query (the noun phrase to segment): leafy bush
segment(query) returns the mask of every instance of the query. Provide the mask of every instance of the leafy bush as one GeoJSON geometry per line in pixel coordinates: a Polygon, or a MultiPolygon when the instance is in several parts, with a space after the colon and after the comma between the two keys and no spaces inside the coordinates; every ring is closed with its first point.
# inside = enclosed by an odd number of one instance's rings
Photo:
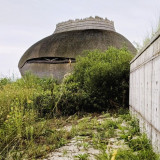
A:
{"type": "Polygon", "coordinates": [[[80,84],[75,82],[71,82],[69,83],[65,83],[60,86],[57,91],[55,109],[56,113],[61,114],[66,114],[64,115],[73,114],[80,111],[88,111],[87,108],[87,107],[90,103],[91,100],[90,99],[89,95],[82,89],[80,89],[79,85],[80,84]]]}
{"type": "Polygon", "coordinates": [[[126,48],[120,49],[110,47],[107,51],[103,52],[97,50],[93,51],[87,51],[85,54],[86,56],[78,58],[73,74],[68,77],[68,78],[64,80],[61,94],[58,106],[63,112],[65,107],[65,112],[72,113],[83,110],[88,111],[99,111],[106,110],[112,108],[123,106],[123,107],[128,106],[129,86],[129,63],[132,57],[132,56],[126,48]]]}
{"type": "Polygon", "coordinates": [[[48,118],[53,116],[53,110],[55,103],[55,98],[51,92],[43,92],[35,98],[34,103],[34,107],[38,112],[38,116],[42,118],[45,117],[47,117],[48,118]]]}
{"type": "Polygon", "coordinates": [[[2,87],[4,86],[10,83],[11,83],[11,79],[7,78],[4,78],[0,79],[0,89],[4,88],[2,87]]]}

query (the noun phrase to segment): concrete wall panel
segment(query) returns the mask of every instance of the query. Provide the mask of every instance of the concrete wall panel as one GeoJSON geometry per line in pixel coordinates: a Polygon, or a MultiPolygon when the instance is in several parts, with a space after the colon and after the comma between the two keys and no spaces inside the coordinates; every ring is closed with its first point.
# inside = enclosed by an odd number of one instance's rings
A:
{"type": "Polygon", "coordinates": [[[145,132],[150,139],[152,144],[155,151],[160,152],[160,31],[159,31],[147,46],[137,55],[135,57],[131,62],[130,71],[130,96],[129,102],[131,114],[136,115],[136,116],[139,120],[140,128],[142,132],[145,132]]]}

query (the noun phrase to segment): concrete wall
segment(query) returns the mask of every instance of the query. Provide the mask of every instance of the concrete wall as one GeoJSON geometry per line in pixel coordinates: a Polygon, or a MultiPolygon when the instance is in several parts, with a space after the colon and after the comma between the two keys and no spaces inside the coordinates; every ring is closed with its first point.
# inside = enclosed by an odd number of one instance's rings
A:
{"type": "Polygon", "coordinates": [[[131,62],[130,71],[130,109],[131,113],[136,115],[138,117],[140,125],[140,128],[142,132],[146,132],[152,143],[155,150],[156,151],[160,152],[160,30],[152,39],[150,43],[144,48],[142,50],[131,62]]]}
{"type": "Polygon", "coordinates": [[[26,73],[24,72],[28,72],[28,71],[35,75],[36,75],[40,77],[52,77],[60,81],[64,78],[65,75],[71,72],[72,72],[73,68],[75,63],[74,63],[70,65],[69,63],[59,64],[55,64],[39,63],[26,63],[20,70],[22,76],[26,73]]]}
{"type": "Polygon", "coordinates": [[[56,30],[55,30],[54,34],[57,33],[65,32],[69,31],[80,30],[93,29],[97,29],[106,30],[115,31],[114,24],[114,22],[112,21],[107,20],[109,19],[105,19],[98,17],[92,18],[94,17],[90,17],[90,18],[81,19],[81,20],[79,19],[75,20],[71,20],[57,24],[56,26],[56,30]]]}

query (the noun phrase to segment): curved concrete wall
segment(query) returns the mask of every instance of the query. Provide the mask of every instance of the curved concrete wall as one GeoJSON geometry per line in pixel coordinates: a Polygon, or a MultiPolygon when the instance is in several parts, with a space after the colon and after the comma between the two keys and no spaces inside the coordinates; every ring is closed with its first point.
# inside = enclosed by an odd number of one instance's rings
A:
{"type": "Polygon", "coordinates": [[[29,71],[30,72],[35,75],[39,76],[40,77],[52,77],[58,80],[62,80],[65,74],[66,75],[68,73],[72,72],[74,65],[74,63],[70,65],[69,63],[59,64],[55,64],[39,63],[26,63],[23,68],[20,69],[20,71],[22,75],[22,76],[27,72],[29,71]]]}
{"type": "Polygon", "coordinates": [[[97,17],[94,18],[90,17],[91,18],[86,18],[81,20],[77,19],[78,20],[71,20],[57,24],[56,26],[56,30],[55,30],[54,34],[64,32],[78,30],[96,29],[104,30],[107,30],[114,31],[115,33],[114,22],[107,19],[105,19],[97,17]]]}

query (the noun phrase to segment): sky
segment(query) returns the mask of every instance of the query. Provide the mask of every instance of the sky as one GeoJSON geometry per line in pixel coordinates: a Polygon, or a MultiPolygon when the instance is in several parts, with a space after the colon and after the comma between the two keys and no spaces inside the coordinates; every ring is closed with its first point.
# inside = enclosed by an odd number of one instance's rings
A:
{"type": "Polygon", "coordinates": [[[21,77],[18,68],[18,63],[21,57],[28,48],[36,42],[43,38],[53,34],[57,23],[71,19],[84,18],[92,16],[99,16],[103,18],[107,17],[110,20],[114,21],[116,31],[124,36],[133,43],[136,42],[142,44],[143,40],[148,33],[155,27],[160,17],[160,0],[133,0],[135,1],[127,0],[0,0],[0,78],[5,77],[21,77]]]}

